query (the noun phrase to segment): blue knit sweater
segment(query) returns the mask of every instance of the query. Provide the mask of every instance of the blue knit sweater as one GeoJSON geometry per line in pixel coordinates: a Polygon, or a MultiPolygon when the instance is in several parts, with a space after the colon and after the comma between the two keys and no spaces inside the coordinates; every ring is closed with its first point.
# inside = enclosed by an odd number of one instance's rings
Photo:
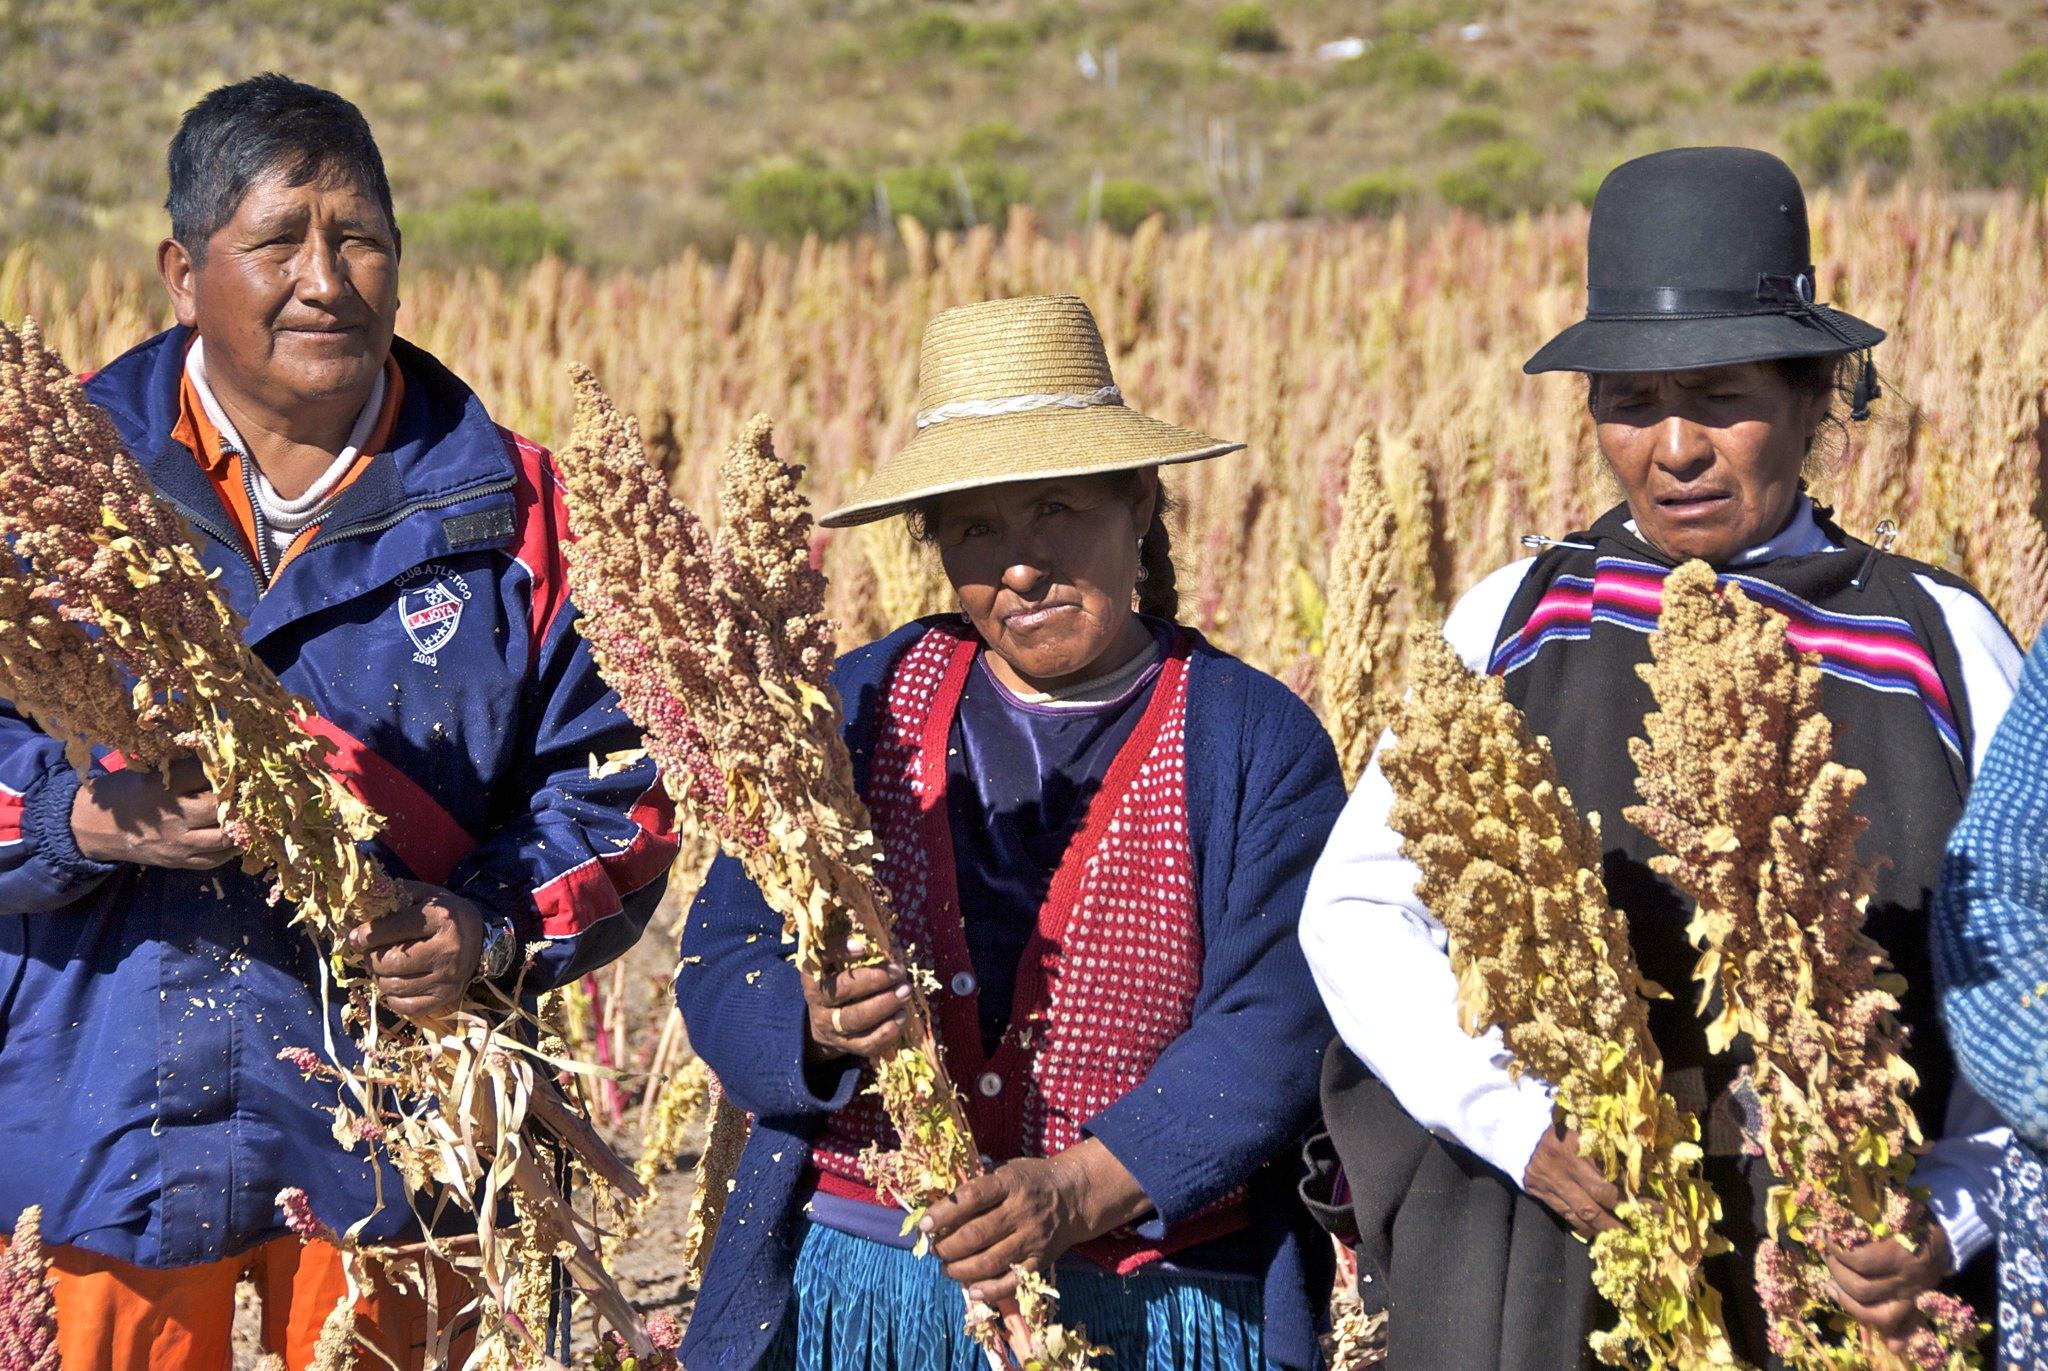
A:
{"type": "MultiPolygon", "coordinates": [[[[1145,1082],[1086,1125],[1136,1177],[1157,1213],[1139,1232],[1154,1237],[1239,1185],[1250,1185],[1254,1226],[1236,1239],[1264,1276],[1266,1358],[1289,1371],[1316,1366],[1315,1322],[1328,1290],[1327,1243],[1295,1199],[1296,1144],[1316,1113],[1321,1052],[1332,1032],[1295,939],[1308,874],[1346,797],[1332,746],[1310,710],[1279,683],[1198,639],[1190,660],[1186,725],[1189,819],[1204,937],[1203,976],[1192,1025],[1162,1056],[1145,1082]]],[[[789,1297],[809,1137],[858,1087],[858,1064],[805,1067],[804,1010],[798,978],[779,940],[780,922],[732,860],[716,862],[685,926],[676,991],[692,1044],[754,1121],[682,1351],[688,1371],[752,1371],[780,1326],[789,1297]]],[[[879,706],[892,665],[928,627],[918,622],[842,658],[836,669],[857,780],[864,785],[879,706]]]]}
{"type": "Polygon", "coordinates": [[[1949,840],[1941,890],[1935,904],[1933,937],[1944,1010],[1958,1061],[1980,1093],[2035,1147],[2048,1147],[2048,635],[2029,655],[2016,698],[1992,741],[1961,820],[1949,840]]]}

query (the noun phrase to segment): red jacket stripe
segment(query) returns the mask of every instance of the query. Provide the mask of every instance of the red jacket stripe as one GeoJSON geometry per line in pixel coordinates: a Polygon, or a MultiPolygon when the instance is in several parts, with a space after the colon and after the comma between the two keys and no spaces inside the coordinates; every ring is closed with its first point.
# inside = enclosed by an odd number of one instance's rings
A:
{"type": "Polygon", "coordinates": [[[542,647],[569,598],[563,545],[569,536],[568,516],[558,474],[549,451],[510,430],[500,428],[514,459],[516,473],[515,500],[515,540],[511,554],[530,576],[530,661],[537,662],[542,647]]]}
{"type": "Polygon", "coordinates": [[[637,829],[631,841],[618,851],[589,859],[535,889],[532,897],[541,916],[543,936],[553,938],[572,937],[622,910],[622,898],[658,879],[672,863],[681,845],[673,833],[674,804],[658,780],[636,800],[629,813],[637,829]]]}
{"type": "Polygon", "coordinates": [[[0,846],[9,846],[22,841],[22,825],[24,809],[24,801],[22,793],[0,783],[0,846]]]}
{"type": "Polygon", "coordinates": [[[359,799],[370,805],[387,821],[379,839],[408,866],[418,880],[442,886],[457,864],[476,847],[476,840],[431,795],[397,767],[328,719],[311,714],[299,717],[305,731],[334,745],[325,763],[359,799]]]}

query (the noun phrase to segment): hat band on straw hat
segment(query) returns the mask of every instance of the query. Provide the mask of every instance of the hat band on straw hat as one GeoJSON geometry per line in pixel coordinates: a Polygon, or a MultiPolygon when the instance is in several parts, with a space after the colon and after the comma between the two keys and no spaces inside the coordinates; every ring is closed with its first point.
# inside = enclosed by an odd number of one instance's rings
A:
{"type": "Polygon", "coordinates": [[[1027,394],[988,400],[964,400],[951,402],[918,412],[915,419],[916,429],[922,430],[957,419],[995,417],[1055,408],[1081,409],[1108,406],[1122,407],[1124,401],[1119,387],[1112,383],[1089,393],[1027,394]]]}

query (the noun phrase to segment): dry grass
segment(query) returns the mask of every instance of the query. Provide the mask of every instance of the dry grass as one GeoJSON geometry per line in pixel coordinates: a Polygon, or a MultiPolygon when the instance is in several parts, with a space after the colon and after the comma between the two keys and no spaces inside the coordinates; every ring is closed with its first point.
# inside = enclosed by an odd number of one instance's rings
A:
{"type": "MultiPolygon", "coordinates": [[[[595,275],[546,263],[520,278],[419,272],[407,282],[401,328],[472,382],[501,420],[549,442],[566,439],[571,402],[564,362],[584,359],[642,425],[681,498],[709,510],[718,455],[751,412],[775,413],[780,447],[808,468],[808,494],[823,506],[911,433],[918,335],[933,312],[965,300],[1042,290],[1076,290],[1097,311],[1124,391],[1145,410],[1251,443],[1250,452],[1177,472],[1186,614],[1222,643],[1298,684],[1306,683],[1352,450],[1368,434],[1395,517],[1392,629],[1439,610],[1483,573],[1517,556],[1520,533],[1566,534],[1616,497],[1600,469],[1577,380],[1520,375],[1524,357],[1581,309],[1584,214],[1571,211],[1496,227],[1472,222],[1230,235],[1204,230],[1079,238],[1042,234],[1029,223],[910,242],[906,253],[865,241],[788,252],[742,245],[725,269],[691,255],[643,274],[595,275]]],[[[2026,637],[2042,620],[2048,585],[2038,504],[2048,444],[2048,205],[2008,198],[1973,216],[1934,196],[1900,192],[1881,198],[1819,197],[1813,207],[1823,295],[1893,330],[1878,354],[1889,384],[1873,422],[1853,427],[1820,492],[1860,536],[1895,518],[1904,552],[1969,575],[2026,637]]],[[[57,348],[82,365],[104,362],[164,321],[160,289],[139,271],[102,266],[76,290],[21,251],[0,260],[0,318],[36,313],[57,348]]],[[[917,555],[893,528],[820,537],[844,641],[867,641],[934,600],[917,555]]]]}

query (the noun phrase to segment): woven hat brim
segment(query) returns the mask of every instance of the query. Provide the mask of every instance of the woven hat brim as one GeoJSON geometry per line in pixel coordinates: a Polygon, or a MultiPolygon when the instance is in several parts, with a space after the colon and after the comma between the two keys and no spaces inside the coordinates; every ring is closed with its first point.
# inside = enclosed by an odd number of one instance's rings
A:
{"type": "Polygon", "coordinates": [[[887,459],[844,505],[818,519],[823,527],[844,527],[871,522],[905,512],[923,500],[953,492],[1015,482],[1100,474],[1204,460],[1243,449],[1244,443],[1226,441],[1153,418],[1123,406],[1100,406],[1078,410],[1040,410],[1008,415],[950,420],[919,431],[901,450],[887,459]]]}
{"type": "Polygon", "coordinates": [[[1788,313],[1706,318],[1586,319],[1564,330],[1531,357],[1522,369],[1529,374],[1557,371],[1601,373],[1685,371],[1778,359],[1835,355],[1874,346],[1887,336],[1883,330],[1844,312],[1817,306],[1841,332],[1841,337],[1809,319],[1788,313]]]}

